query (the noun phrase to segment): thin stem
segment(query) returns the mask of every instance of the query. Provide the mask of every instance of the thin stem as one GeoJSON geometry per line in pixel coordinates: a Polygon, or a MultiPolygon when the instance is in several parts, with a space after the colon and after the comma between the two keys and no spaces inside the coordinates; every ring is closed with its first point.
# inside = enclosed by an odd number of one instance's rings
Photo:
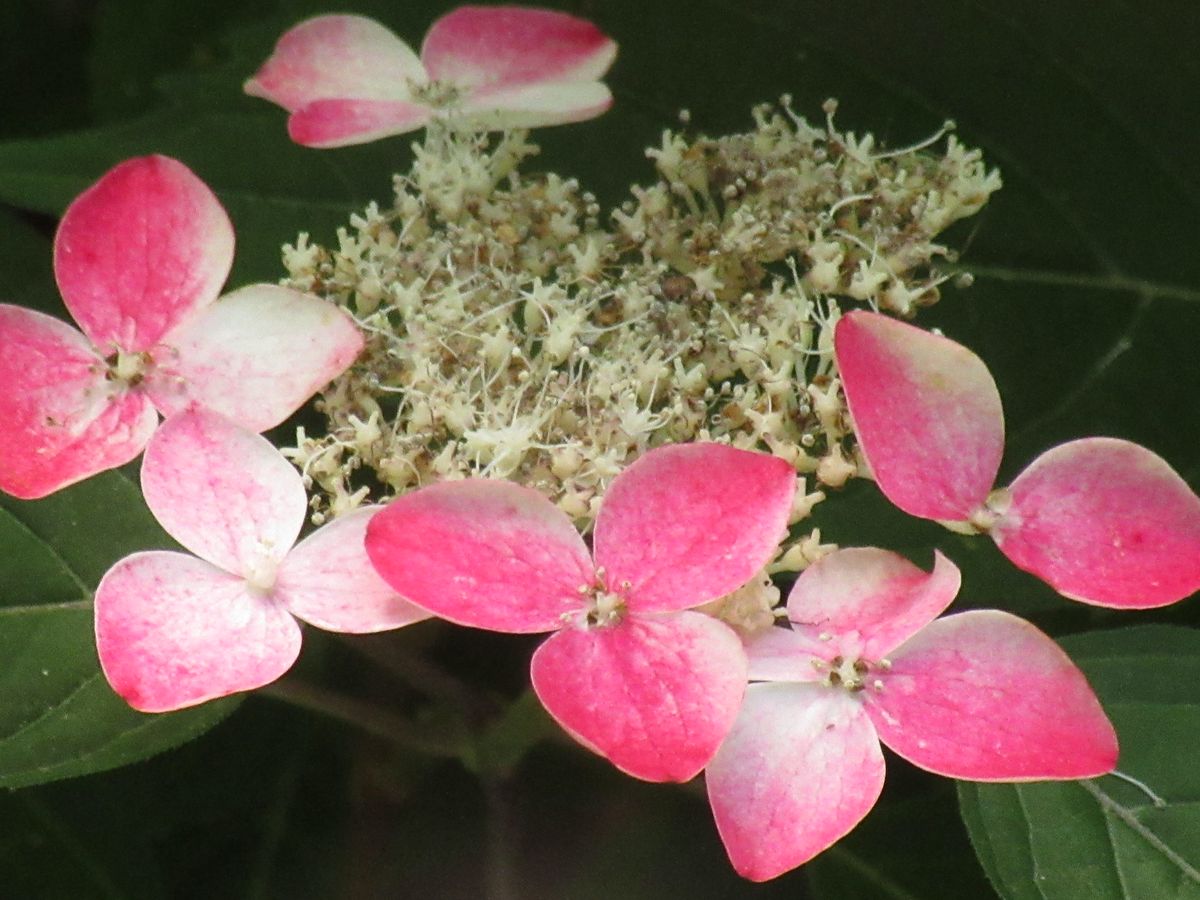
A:
{"type": "Polygon", "coordinates": [[[1178,868],[1188,881],[1200,884],[1200,872],[1168,845],[1136,817],[1133,812],[1115,800],[1100,788],[1093,779],[1078,782],[1080,786],[1094,797],[1104,811],[1112,814],[1131,830],[1178,868]]]}
{"type": "Polygon", "coordinates": [[[482,784],[487,806],[486,837],[486,895],[489,900],[515,900],[518,896],[516,889],[515,855],[514,848],[517,826],[509,782],[502,777],[483,777],[482,784]]]}
{"type": "Polygon", "coordinates": [[[432,756],[452,758],[460,757],[462,748],[458,742],[444,735],[438,735],[386,709],[292,677],[287,677],[259,690],[258,694],[356,726],[366,732],[395,744],[432,756]]]}
{"type": "Polygon", "coordinates": [[[1110,775],[1126,782],[1142,791],[1151,801],[1155,807],[1162,808],[1167,807],[1167,801],[1154,792],[1149,786],[1140,780],[1124,773],[1118,770],[1113,770],[1110,775]]]}

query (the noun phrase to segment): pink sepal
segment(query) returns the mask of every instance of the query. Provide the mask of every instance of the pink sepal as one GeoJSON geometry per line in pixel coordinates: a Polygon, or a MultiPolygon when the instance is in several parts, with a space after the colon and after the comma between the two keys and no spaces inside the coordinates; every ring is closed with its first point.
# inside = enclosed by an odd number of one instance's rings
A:
{"type": "Polygon", "coordinates": [[[156,364],[145,380],[146,390],[164,416],[197,404],[223,415],[254,432],[261,432],[280,424],[318,390],[348,367],[362,349],[363,337],[349,316],[331,303],[278,286],[261,284],[246,287],[227,295],[167,335],[155,353],[156,364]]]}
{"type": "Polygon", "coordinates": [[[748,659],[748,677],[749,681],[786,682],[821,682],[827,675],[826,667],[817,668],[816,660],[828,658],[826,642],[821,641],[815,645],[813,639],[792,628],[769,627],[747,639],[745,646],[748,659]]]}
{"type": "Polygon", "coordinates": [[[270,683],[287,671],[299,655],[301,632],[294,619],[280,606],[248,589],[244,581],[196,558],[179,553],[156,551],[132,554],[114,565],[99,583],[95,598],[97,648],[103,670],[111,686],[133,707],[146,713],[171,711],[270,683]]]}
{"type": "Polygon", "coordinates": [[[824,557],[800,573],[787,600],[788,617],[796,634],[806,639],[808,653],[827,660],[836,655],[853,658],[879,659],[931,622],[953,602],[962,581],[958,567],[936,550],[934,571],[927,573],[895,553],[876,548],[846,548],[824,557]]]}
{"type": "Polygon", "coordinates": [[[544,632],[562,627],[565,616],[579,614],[587,604],[581,590],[591,589],[596,579],[587,548],[568,517],[543,496],[532,489],[497,480],[473,479],[435,484],[396,498],[374,517],[367,528],[366,550],[376,570],[400,595],[441,617],[460,624],[511,633],[544,632]]]}
{"type": "Polygon", "coordinates": [[[1040,577],[1065,596],[1099,606],[1122,608],[1151,608],[1173,603],[1200,589],[1200,499],[1163,459],[1140,445],[1112,438],[1089,438],[1060,445],[1039,456],[1009,487],[1007,505],[992,533],[1002,552],[1021,568],[1040,577]]]}
{"type": "Polygon", "coordinates": [[[431,614],[399,596],[381,579],[369,562],[364,545],[367,524],[382,507],[362,507],[340,516],[317,530],[294,547],[279,567],[274,596],[294,615],[325,630],[349,633],[365,633],[392,629],[426,619],[431,614]]]}
{"type": "Polygon", "coordinates": [[[758,684],[748,687],[742,709],[733,728],[706,771],[707,790],[718,830],[734,868],[743,876],[754,881],[766,881],[808,861],[851,831],[876,803],[884,781],[884,759],[873,728],[861,705],[844,691],[808,684],[758,684]]]}
{"type": "Polygon", "coordinates": [[[431,26],[422,45],[421,57],[432,78],[467,87],[481,87],[535,83],[592,81],[601,77],[611,65],[617,52],[616,44],[590,22],[561,12],[515,6],[463,6],[440,18],[431,26]]]}
{"type": "Polygon", "coordinates": [[[118,348],[129,353],[146,351],[189,315],[216,299],[233,263],[234,235],[230,220],[212,191],[182,163],[162,155],[134,158],[116,166],[69,205],[54,238],[54,267],[56,280],[68,309],[92,342],[105,355],[118,348]]]}
{"type": "Polygon", "coordinates": [[[999,392],[983,361],[963,345],[881,314],[856,310],[841,317],[835,329],[835,356],[859,445],[883,494],[896,506],[914,516],[947,521],[965,521],[983,503],[993,485],[1003,452],[1004,424],[999,392]]]}
{"type": "Polygon", "coordinates": [[[649,781],[688,781],[706,765],[735,720],[746,683],[746,659],[739,640],[725,624],[699,613],[683,612],[657,617],[631,615],[617,624],[586,629],[569,627],[551,636],[534,654],[531,669],[533,688],[548,711],[569,733],[631,775],[649,781]]]}
{"type": "Polygon", "coordinates": [[[140,479],[147,504],[164,529],[188,550],[228,572],[239,574],[253,581],[272,579],[275,568],[296,540],[307,512],[307,497],[299,474],[267,440],[212,412],[196,407],[165,420],[147,446],[140,479]]]}
{"type": "Polygon", "coordinates": [[[107,367],[81,333],[51,316],[12,305],[0,304],[0,418],[5,432],[0,442],[0,490],[23,499],[37,499],[106,469],[121,465],[138,456],[157,424],[158,416],[147,400],[138,393],[117,390],[106,378],[107,367]]]}
{"type": "Polygon", "coordinates": [[[593,81],[494,87],[478,91],[468,97],[461,105],[459,115],[473,125],[489,130],[539,127],[583,121],[600,115],[612,106],[612,95],[605,84],[593,81]]]}
{"type": "Polygon", "coordinates": [[[289,137],[300,145],[321,149],[327,149],[355,145],[411,131],[424,126],[432,117],[432,110],[426,106],[399,100],[331,99],[311,101],[293,113],[288,120],[289,137]]]}
{"type": "Polygon", "coordinates": [[[597,568],[602,569],[609,590],[623,592],[634,611],[663,611],[689,608],[724,595],[742,586],[770,560],[786,530],[795,490],[795,470],[784,461],[774,457],[715,444],[680,444],[656,448],[635,461],[613,481],[604,498],[595,524],[594,549],[597,568]]]}
{"type": "Polygon", "coordinates": [[[996,610],[979,610],[952,615],[932,623],[894,652],[881,690],[869,685],[862,693],[879,736],[887,746],[919,767],[951,777],[981,781],[1017,781],[1088,778],[1111,772],[1117,763],[1118,747],[1115,732],[1082,673],[1054,642],[1028,622],[996,610]]]}
{"type": "Polygon", "coordinates": [[[316,100],[343,98],[370,100],[407,100],[410,96],[409,83],[423,84],[426,80],[425,68],[410,47],[383,25],[364,16],[336,14],[316,17],[297,24],[279,39],[272,55],[244,86],[246,94],[267,99],[293,112],[316,100]]]}

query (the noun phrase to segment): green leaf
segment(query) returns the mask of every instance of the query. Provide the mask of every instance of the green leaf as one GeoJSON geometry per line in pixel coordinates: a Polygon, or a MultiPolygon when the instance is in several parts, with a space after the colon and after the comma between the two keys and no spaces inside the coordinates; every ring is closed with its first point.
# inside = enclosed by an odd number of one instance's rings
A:
{"type": "Polygon", "coordinates": [[[1145,786],[1114,776],[1081,782],[992,785],[963,782],[959,786],[960,807],[977,854],[993,884],[1007,900],[1127,900],[1200,898],[1200,772],[1192,763],[1192,750],[1200,739],[1200,708],[1194,687],[1200,682],[1200,634],[1188,629],[1165,626],[1148,626],[1076,636],[1062,642],[1090,679],[1116,727],[1121,743],[1120,772],[1145,786]]]}
{"type": "Polygon", "coordinates": [[[90,591],[107,568],[120,557],[135,550],[173,545],[150,515],[134,485],[119,472],[108,472],[37,502],[0,497],[0,633],[0,786],[13,788],[90,773],[138,761],[201,734],[229,713],[239,701],[228,700],[169,715],[144,715],[133,710],[107,686],[95,653],[90,591]]]}

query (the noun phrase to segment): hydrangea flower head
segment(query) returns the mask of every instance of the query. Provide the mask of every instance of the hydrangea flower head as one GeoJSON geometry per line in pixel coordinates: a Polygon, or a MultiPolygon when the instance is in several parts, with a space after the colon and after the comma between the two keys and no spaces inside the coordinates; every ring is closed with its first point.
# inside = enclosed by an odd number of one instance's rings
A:
{"type": "Polygon", "coordinates": [[[387,630],[426,618],[428,614],[398,597],[373,571],[363,549],[364,529],[380,507],[364,507],[331,522],[296,545],[308,506],[300,475],[268,441],[214,413],[193,408],[169,418],[150,440],[142,469],[142,486],[149,508],[167,532],[194,555],[165,551],[138,552],[119,561],[103,576],[94,598],[97,645],[102,668],[112,687],[134,707],[147,713],[174,710],[272,682],[290,668],[300,651],[301,632],[295,617],[327,630],[356,633],[387,630]]]}
{"type": "Polygon", "coordinates": [[[951,777],[982,781],[1017,781],[1088,778],[1112,771],[1117,760],[1117,736],[1082,674],[1052,640],[1025,621],[1002,611],[974,610],[934,620],[952,602],[961,581],[957,568],[940,553],[930,574],[892,553],[870,547],[836,550],[801,573],[786,602],[791,629],[774,628],[752,640],[748,647],[750,685],[735,725],[706,771],[707,790],[721,837],[737,871],[754,880],[768,880],[807,861],[850,831],[870,811],[882,789],[885,768],[879,741],[919,767],[951,777]]]}
{"type": "Polygon", "coordinates": [[[257,432],[275,426],[299,407],[312,393],[346,368],[362,348],[362,338],[348,314],[314,297],[273,285],[252,285],[215,302],[233,261],[234,234],[227,215],[209,188],[182,163],[160,155],[132,159],[115,167],[69,206],[56,233],[53,270],[65,303],[83,333],[53,317],[20,307],[0,304],[0,415],[8,431],[0,446],[0,490],[22,498],[37,498],[136,457],[158,425],[158,412],[168,415],[196,402],[218,411],[257,432]]]}
{"type": "Polygon", "coordinates": [[[795,489],[795,473],[782,459],[714,444],[666,446],[646,453],[612,481],[596,520],[592,555],[567,516],[537,491],[503,481],[478,479],[439,483],[397,498],[368,527],[366,550],[381,575],[400,594],[440,616],[460,624],[512,633],[556,632],[536,650],[532,663],[532,686],[549,712],[576,738],[634,776],[654,781],[689,780],[708,762],[733,721],[745,687],[746,659],[740,642],[728,625],[689,609],[740,588],[768,562],[785,531],[795,489]]]}
{"type": "Polygon", "coordinates": [[[450,115],[463,124],[488,130],[567,123],[595,117],[611,106],[611,93],[599,80],[614,60],[617,45],[588,22],[561,12],[513,6],[486,7],[464,6],[436,20],[426,35],[419,58],[408,45],[377,21],[356,15],[325,15],[302,22],[281,37],[272,56],[244,86],[247,93],[279,104],[291,113],[287,127],[294,142],[324,148],[362,143],[420,128],[439,116],[450,115]]]}
{"type": "Polygon", "coordinates": [[[835,330],[835,355],[860,447],[882,492],[900,509],[917,516],[990,533],[1005,556],[1068,597],[1099,606],[1145,609],[1173,603],[1200,589],[1200,499],[1163,459],[1139,445],[1112,438],[1084,438],[1049,449],[1028,466],[1007,489],[992,490],[1003,452],[1004,419],[998,390],[982,359],[960,344],[883,315],[859,311],[843,316],[835,330]]]}

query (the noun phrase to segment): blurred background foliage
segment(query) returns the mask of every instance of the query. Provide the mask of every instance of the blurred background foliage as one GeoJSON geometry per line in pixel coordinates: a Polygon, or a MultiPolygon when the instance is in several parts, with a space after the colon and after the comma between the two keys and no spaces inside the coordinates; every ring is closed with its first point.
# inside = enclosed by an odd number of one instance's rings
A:
{"type": "MultiPolygon", "coordinates": [[[[948,119],[1004,173],[1005,187],[979,217],[962,224],[948,240],[977,279],[969,290],[952,289],[923,320],[975,349],[993,370],[1005,401],[1009,435],[1004,476],[1012,476],[1046,446],[1090,433],[1141,441],[1169,460],[1195,488],[1200,481],[1200,365],[1200,254],[1196,253],[1200,189],[1200,125],[1194,94],[1200,21],[1191,2],[1162,0],[1140,9],[1119,0],[987,3],[974,0],[842,0],[583,0],[549,4],[591,18],[621,44],[610,79],[616,107],[599,121],[538,133],[544,152],[531,166],[577,176],[610,207],[653,172],[643,153],[686,107],[694,129],[712,134],[747,129],[751,104],[791,92],[796,110],[816,120],[825,97],[839,98],[839,123],[898,147],[920,140],[948,119]]],[[[914,771],[892,756],[884,800],[857,832],[806,868],[765,886],[743,883],[729,869],[699,789],[638,784],[560,738],[523,695],[530,642],[428,624],[376,641],[348,640],[310,630],[297,676],[384,711],[359,729],[270,696],[253,696],[203,737],[124,769],[0,794],[0,893],[13,898],[474,898],[486,895],[526,898],[960,898],[992,895],[960,821],[953,784],[914,771]],[[452,747],[471,746],[461,760],[431,752],[401,726],[414,721],[452,747]],[[431,660],[477,689],[466,705],[423,667],[431,660]]],[[[177,156],[213,186],[233,216],[240,246],[231,285],[280,277],[279,246],[303,230],[326,242],[354,208],[389,197],[391,173],[408,166],[406,138],[324,153],[287,142],[282,111],[239,90],[285,29],[310,14],[349,10],[375,16],[416,46],[430,22],[455,4],[391,0],[166,3],[161,0],[7,0],[0,10],[0,299],[60,311],[49,266],[55,219],[71,198],[121,158],[155,151],[177,156]]],[[[997,605],[1022,613],[1056,634],[1153,623],[1195,626],[1196,601],[1163,612],[1113,614],[1068,603],[1003,561],[988,542],[959,538],[891,510],[868,484],[856,484],[819,510],[828,541],[889,545],[924,558],[939,545],[964,568],[967,605],[997,605]]],[[[47,545],[87,546],[101,530],[144,541],[130,502],[97,493],[73,494],[47,545]]],[[[11,542],[0,549],[0,605],[31,603],[44,586],[19,565],[11,542]]],[[[1170,643],[1186,704],[1196,703],[1195,640],[1170,643]]],[[[989,805],[970,788],[963,796],[977,842],[989,805]]],[[[980,850],[1007,897],[1026,894],[1003,884],[1002,846],[980,850]]]]}

